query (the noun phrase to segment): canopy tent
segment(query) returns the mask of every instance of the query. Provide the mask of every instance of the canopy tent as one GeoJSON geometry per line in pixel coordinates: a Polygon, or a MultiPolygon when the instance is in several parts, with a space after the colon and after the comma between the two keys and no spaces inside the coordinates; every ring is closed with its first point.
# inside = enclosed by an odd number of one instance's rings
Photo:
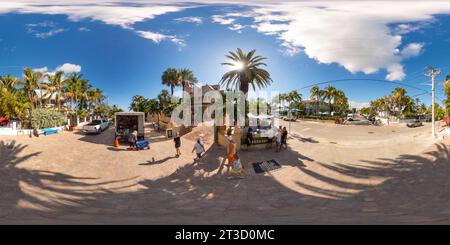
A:
{"type": "Polygon", "coordinates": [[[448,123],[450,123],[450,117],[446,118],[445,119],[444,117],[443,122],[448,123]]]}
{"type": "Polygon", "coordinates": [[[7,121],[9,120],[3,117],[0,117],[0,122],[7,121]]]}

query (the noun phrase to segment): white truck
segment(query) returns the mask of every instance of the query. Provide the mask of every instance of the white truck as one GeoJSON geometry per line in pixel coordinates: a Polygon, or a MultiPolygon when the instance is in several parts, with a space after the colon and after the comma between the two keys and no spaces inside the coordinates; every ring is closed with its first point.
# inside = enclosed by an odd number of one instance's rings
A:
{"type": "Polygon", "coordinates": [[[96,119],[87,124],[83,126],[82,130],[86,133],[100,133],[107,129],[109,127],[109,123],[107,119],[96,119]]]}
{"type": "Polygon", "coordinates": [[[144,132],[145,116],[145,112],[116,112],[115,115],[115,138],[119,137],[123,141],[128,140],[128,136],[132,131],[136,130],[138,134],[138,139],[143,139],[145,131],[144,132]]]}

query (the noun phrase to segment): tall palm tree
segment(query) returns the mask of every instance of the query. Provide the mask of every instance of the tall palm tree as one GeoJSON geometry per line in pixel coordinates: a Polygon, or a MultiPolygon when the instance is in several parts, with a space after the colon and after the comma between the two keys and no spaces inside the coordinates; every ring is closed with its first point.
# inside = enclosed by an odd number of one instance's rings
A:
{"type": "Polygon", "coordinates": [[[290,92],[287,95],[288,99],[290,103],[289,107],[291,107],[291,102],[297,102],[301,101],[302,97],[302,95],[296,90],[294,90],[290,92]]]}
{"type": "Polygon", "coordinates": [[[23,86],[23,90],[28,96],[32,109],[36,108],[38,105],[38,101],[40,101],[40,99],[36,91],[42,88],[40,81],[43,77],[43,75],[41,72],[35,71],[27,67],[25,67],[23,73],[23,78],[24,80],[22,84],[23,86]]]}
{"type": "Polygon", "coordinates": [[[171,91],[171,95],[173,96],[174,88],[181,85],[179,75],[177,70],[173,68],[167,68],[163,73],[161,78],[163,86],[164,85],[166,85],[170,87],[171,91]]]}
{"type": "Polygon", "coordinates": [[[88,96],[88,100],[91,107],[94,107],[99,104],[103,101],[105,97],[102,90],[98,88],[94,88],[87,91],[88,96]]]}
{"type": "Polygon", "coordinates": [[[337,89],[330,85],[328,85],[325,89],[323,93],[324,95],[324,99],[326,99],[328,100],[329,108],[329,112],[331,116],[332,108],[332,101],[334,100],[336,93],[337,89]]]}
{"type": "Polygon", "coordinates": [[[197,80],[192,71],[188,69],[180,69],[178,72],[178,76],[179,82],[181,85],[184,92],[184,89],[187,84],[192,84],[197,83],[197,80]]]}
{"type": "Polygon", "coordinates": [[[134,97],[133,95],[132,101],[129,108],[134,111],[137,112],[141,112],[145,110],[143,110],[145,99],[143,96],[139,95],[135,95],[134,97]]]}
{"type": "Polygon", "coordinates": [[[58,111],[60,111],[61,107],[61,99],[63,96],[63,89],[68,81],[69,80],[67,80],[63,78],[64,72],[62,71],[58,71],[54,74],[47,74],[45,75],[48,79],[47,93],[48,94],[50,99],[55,95],[55,98],[57,106],[58,111]]]}
{"type": "Polygon", "coordinates": [[[321,91],[319,87],[319,86],[315,85],[317,86],[313,86],[310,91],[310,100],[311,100],[315,101],[316,109],[316,113],[318,113],[319,109],[319,104],[321,100],[323,93],[322,89],[321,91]]]}
{"type": "Polygon", "coordinates": [[[151,99],[147,101],[147,104],[146,113],[151,113],[149,114],[157,115],[157,125],[159,125],[159,115],[161,111],[161,106],[158,100],[154,99],[151,99]]]}
{"type": "Polygon", "coordinates": [[[81,101],[81,97],[83,97],[83,93],[88,84],[88,81],[82,78],[82,74],[78,73],[72,73],[67,79],[67,83],[64,89],[65,96],[71,101],[71,108],[75,107],[73,106],[78,106],[81,101]]]}
{"type": "Polygon", "coordinates": [[[256,87],[261,88],[267,87],[272,81],[269,72],[261,68],[261,66],[267,66],[262,61],[266,59],[266,58],[255,54],[256,50],[252,50],[247,53],[243,52],[239,47],[235,52],[229,52],[229,55],[225,56],[231,61],[220,64],[230,66],[234,69],[225,73],[222,77],[220,83],[228,88],[233,87],[247,95],[250,85],[255,91],[256,87]]]}
{"type": "Polygon", "coordinates": [[[348,99],[345,94],[342,90],[336,90],[335,94],[334,95],[334,102],[336,110],[341,114],[346,111],[349,107],[349,104],[348,99]]]}

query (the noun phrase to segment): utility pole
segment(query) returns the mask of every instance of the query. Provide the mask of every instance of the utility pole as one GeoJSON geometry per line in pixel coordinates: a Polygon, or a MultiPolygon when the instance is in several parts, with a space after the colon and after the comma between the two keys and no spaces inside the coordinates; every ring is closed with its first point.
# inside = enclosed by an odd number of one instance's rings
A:
{"type": "Polygon", "coordinates": [[[434,68],[430,66],[427,68],[429,71],[430,72],[424,75],[431,78],[432,92],[432,137],[435,138],[435,77],[440,74],[441,74],[441,70],[439,69],[434,69],[434,68]]]}

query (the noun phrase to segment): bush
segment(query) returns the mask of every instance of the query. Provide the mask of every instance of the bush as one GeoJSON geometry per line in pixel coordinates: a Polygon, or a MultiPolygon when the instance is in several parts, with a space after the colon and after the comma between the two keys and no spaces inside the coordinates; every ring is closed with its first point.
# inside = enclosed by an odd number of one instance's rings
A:
{"type": "Polygon", "coordinates": [[[46,109],[36,109],[32,111],[31,125],[33,129],[39,129],[55,127],[62,126],[66,124],[66,122],[65,118],[63,114],[59,112],[46,109]]]}

